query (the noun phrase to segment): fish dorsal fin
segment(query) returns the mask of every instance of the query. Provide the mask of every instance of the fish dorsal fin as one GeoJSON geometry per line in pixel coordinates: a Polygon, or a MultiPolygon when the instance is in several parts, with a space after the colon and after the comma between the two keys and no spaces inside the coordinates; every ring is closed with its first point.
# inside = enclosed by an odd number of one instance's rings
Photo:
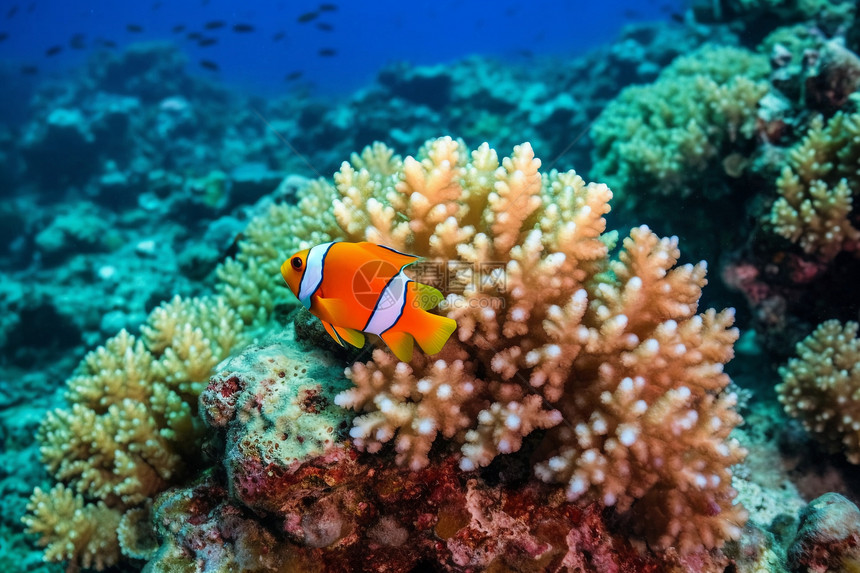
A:
{"type": "Polygon", "coordinates": [[[366,339],[362,333],[354,329],[331,325],[340,338],[356,348],[363,348],[366,339]]]}
{"type": "Polygon", "coordinates": [[[398,359],[404,362],[409,362],[413,354],[413,336],[403,331],[392,331],[390,330],[383,333],[381,337],[398,359]]]}
{"type": "Polygon", "coordinates": [[[414,286],[416,293],[416,300],[421,308],[424,310],[429,310],[434,308],[445,299],[444,295],[437,289],[431,286],[419,283],[413,281],[409,283],[414,286]]]}
{"type": "Polygon", "coordinates": [[[350,311],[349,306],[342,300],[334,298],[315,297],[314,302],[317,314],[320,319],[327,322],[334,323],[342,322],[344,318],[349,315],[350,311]]]}
{"type": "Polygon", "coordinates": [[[333,326],[329,323],[323,320],[319,322],[321,322],[324,327],[326,331],[340,346],[344,346],[343,342],[340,338],[335,331],[333,326]]]}
{"type": "Polygon", "coordinates": [[[420,259],[420,257],[400,252],[392,248],[368,242],[362,242],[356,244],[370,254],[375,258],[383,260],[393,265],[399,269],[414,263],[420,259]]]}

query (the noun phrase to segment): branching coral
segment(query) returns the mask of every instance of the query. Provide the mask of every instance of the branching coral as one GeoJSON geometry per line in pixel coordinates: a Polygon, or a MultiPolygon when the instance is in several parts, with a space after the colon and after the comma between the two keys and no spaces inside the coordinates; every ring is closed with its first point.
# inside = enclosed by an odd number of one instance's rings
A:
{"type": "Polygon", "coordinates": [[[41,535],[39,544],[46,547],[44,557],[45,561],[67,561],[98,570],[103,570],[117,563],[119,554],[116,532],[120,519],[120,513],[116,510],[108,508],[104,502],[85,503],[83,497],[59,483],[47,493],[36,487],[28,507],[29,514],[23,519],[31,532],[41,535]]]}
{"type": "Polygon", "coordinates": [[[788,18],[789,13],[794,19],[804,19],[816,16],[820,11],[830,9],[841,9],[848,13],[852,11],[851,3],[843,0],[801,0],[797,1],[777,0],[724,0],[716,4],[721,4],[733,14],[744,14],[755,12],[770,14],[778,14],[788,18]]]}
{"type": "Polygon", "coordinates": [[[272,205],[265,216],[253,219],[246,228],[240,251],[235,259],[229,259],[217,269],[219,292],[230,308],[235,309],[246,325],[261,326],[269,320],[277,303],[291,303],[295,300],[286,288],[278,288],[284,283],[280,278],[279,267],[284,258],[297,250],[330,240],[336,226],[331,209],[332,186],[323,180],[312,181],[301,193],[297,206],[283,204],[272,205]]]}
{"type": "MultiPolygon", "coordinates": [[[[335,402],[360,412],[350,433],[356,446],[375,452],[393,441],[398,464],[419,470],[428,466],[431,448],[439,434],[460,448],[460,468],[469,471],[520,449],[524,438],[541,429],[536,474],[545,481],[565,483],[568,498],[617,507],[657,547],[675,546],[683,553],[714,547],[739,534],[746,512],[733,503],[730,467],[745,455],[728,433],[740,422],[722,365],[731,358],[735,333],[731,311],[696,313],[705,277],[705,264],[676,266],[680,253],[676,238],[660,239],[646,227],[634,228],[614,257],[618,234],[605,230],[611,192],[604,184],[587,184],[573,172],[542,172],[529,144],[518,145],[510,157],[500,159],[486,144],[469,153],[460,141],[443,138],[428,142],[417,156],[401,159],[379,143],[342,165],[333,185],[320,181],[307,186],[297,206],[278,205],[250,224],[236,260],[220,267],[222,299],[171,300],[152,312],[140,340],[123,332],[87,357],[66,392],[72,408],[51,413],[40,432],[45,462],[65,490],[77,492],[72,511],[114,520],[100,531],[107,540],[103,564],[127,557],[147,557],[154,549],[146,518],[149,499],[181,476],[195,451],[197,395],[212,368],[237,344],[244,325],[263,326],[286,295],[274,280],[280,260],[298,247],[333,239],[376,241],[426,257],[426,263],[442,269],[449,295],[442,310],[458,320],[458,333],[433,360],[419,353],[407,365],[378,348],[368,362],[354,364],[346,374],[355,386],[338,394],[335,402]]],[[[26,522],[46,546],[68,548],[45,555],[50,559],[72,559],[83,564],[94,549],[90,543],[75,546],[73,533],[47,517],[44,494],[36,492],[26,522]]],[[[301,408],[316,408],[314,389],[308,389],[301,408]]],[[[292,431],[275,423],[273,432],[293,435],[292,431]]],[[[298,453],[308,444],[295,435],[298,453]]],[[[247,496],[258,490],[248,481],[247,496]]]]}
{"type": "Polygon", "coordinates": [[[775,26],[801,22],[807,27],[814,25],[829,34],[838,33],[852,22],[856,9],[855,2],[851,0],[709,0],[711,1],[694,3],[693,7],[697,20],[703,22],[720,21],[733,24],[745,37],[759,38],[775,26]]]}
{"type": "Polygon", "coordinates": [[[856,170],[860,159],[860,113],[848,114],[839,112],[824,126],[820,116],[814,119],[806,136],[800,144],[789,153],[789,162],[776,182],[780,197],[773,204],[769,219],[776,233],[799,245],[806,253],[814,254],[825,261],[831,260],[843,250],[855,250],[860,240],[860,231],[853,226],[850,219],[854,197],[860,187],[860,176],[856,170]]]}
{"type": "Polygon", "coordinates": [[[842,324],[834,319],[820,324],[813,333],[796,345],[797,357],[791,359],[779,371],[783,383],[777,386],[778,398],[788,414],[800,420],[806,429],[835,452],[843,451],[850,462],[860,464],[860,398],[857,391],[860,386],[860,340],[857,335],[860,325],[852,321],[842,324]]]}
{"type": "MultiPolygon", "coordinates": [[[[121,555],[116,531],[123,518],[124,547],[152,546],[132,537],[147,534],[140,526],[139,511],[157,493],[183,475],[189,460],[195,460],[202,427],[197,415],[197,398],[214,366],[241,342],[242,323],[237,314],[218,298],[184,299],[177,297],[153,310],[144,328],[142,341],[124,330],[85,357],[76,373],[67,381],[66,399],[71,406],[48,413],[39,430],[42,458],[49,472],[60,482],[49,497],[62,501],[49,511],[45,494],[37,490],[31,499],[30,512],[24,520],[31,532],[41,535],[40,543],[49,547],[44,558],[50,561],[70,560],[99,569],[117,562],[121,555]],[[53,514],[62,511],[64,519],[56,519],[53,514]],[[97,526],[99,534],[86,534],[97,526]]],[[[142,557],[141,551],[129,549],[127,557],[142,557]]]]}
{"type": "MultiPolygon", "coordinates": [[[[338,395],[337,403],[360,412],[351,433],[355,444],[372,452],[393,440],[398,462],[416,469],[427,466],[430,447],[439,434],[461,445],[463,469],[486,465],[499,454],[517,452],[524,437],[538,429],[549,430],[539,446],[545,460],[536,470],[542,479],[567,483],[570,499],[595,499],[636,516],[650,526],[646,536],[659,547],[676,545],[683,551],[714,547],[738,535],[746,513],[733,503],[730,466],[741,461],[745,452],[727,435],[740,422],[722,365],[731,358],[736,332],[731,311],[697,313],[697,303],[705,282],[705,264],[676,266],[680,254],[676,238],[660,239],[646,227],[634,228],[614,260],[610,257],[618,236],[605,230],[611,192],[604,184],[587,184],[573,172],[541,174],[529,144],[516,147],[512,156],[501,160],[486,144],[469,154],[460,141],[443,138],[428,142],[417,156],[401,159],[379,144],[341,166],[333,187],[317,182],[296,207],[275,207],[246,240],[237,264],[261,268],[259,258],[277,252],[281,261],[303,238],[375,241],[426,257],[431,268],[444,268],[449,294],[443,310],[459,322],[457,335],[432,360],[418,353],[409,364],[399,362],[384,350],[375,350],[371,361],[347,370],[355,387],[338,395]],[[320,215],[307,208],[311,204],[332,206],[320,215]],[[289,237],[296,225],[305,236],[289,237]]],[[[245,293],[272,287],[257,282],[231,291],[240,306],[245,293]]]]}
{"type": "Polygon", "coordinates": [[[765,79],[768,69],[765,57],[737,48],[707,46],[690,55],[679,58],[663,71],[655,84],[629,87],[610,103],[594,124],[592,134],[595,144],[595,175],[617,191],[652,188],[658,194],[690,193],[705,172],[712,169],[728,169],[729,175],[737,176],[737,170],[732,168],[749,149],[754,133],[757,104],[769,89],[765,79]]]}

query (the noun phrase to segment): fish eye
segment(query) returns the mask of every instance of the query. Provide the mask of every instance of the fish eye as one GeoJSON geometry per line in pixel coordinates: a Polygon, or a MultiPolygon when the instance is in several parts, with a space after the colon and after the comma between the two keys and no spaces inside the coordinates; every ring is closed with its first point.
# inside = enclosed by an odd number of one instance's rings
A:
{"type": "Polygon", "coordinates": [[[296,270],[300,270],[302,267],[303,262],[301,258],[301,257],[296,256],[291,259],[291,264],[292,268],[296,270]]]}

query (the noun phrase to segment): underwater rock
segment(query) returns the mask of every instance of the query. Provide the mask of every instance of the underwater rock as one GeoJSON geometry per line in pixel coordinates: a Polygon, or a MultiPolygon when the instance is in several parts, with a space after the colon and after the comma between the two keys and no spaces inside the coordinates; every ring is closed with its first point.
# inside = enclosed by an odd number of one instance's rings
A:
{"type": "Polygon", "coordinates": [[[845,46],[842,39],[828,41],[816,56],[810,58],[810,67],[806,73],[806,87],[805,91],[806,101],[809,108],[832,112],[844,106],[848,100],[849,96],[860,89],[860,57],[845,46]]]}
{"type": "Polygon", "coordinates": [[[794,573],[823,573],[829,571],[855,571],[860,569],[860,510],[848,499],[837,493],[827,493],[810,502],[808,506],[801,511],[799,528],[794,540],[788,550],[788,569],[794,573]]]}
{"type": "Polygon", "coordinates": [[[821,28],[826,34],[831,35],[852,21],[854,11],[853,0],[815,0],[803,2],[760,0],[694,0],[691,9],[697,22],[711,24],[723,22],[739,31],[745,43],[756,43],[777,27],[802,22],[814,24],[821,28]]]}
{"type": "Polygon", "coordinates": [[[225,488],[217,483],[209,473],[187,488],[173,489],[158,497],[153,509],[157,531],[161,546],[143,571],[147,573],[170,573],[186,567],[190,571],[196,567],[214,573],[233,571],[249,571],[303,570],[294,568],[296,561],[290,554],[292,549],[278,540],[274,534],[255,521],[253,517],[245,514],[240,506],[229,502],[225,488]]]}
{"type": "Polygon", "coordinates": [[[236,248],[235,244],[241,237],[247,223],[234,216],[230,215],[228,216],[220,217],[209,224],[203,236],[203,243],[213,248],[222,256],[230,256],[236,248]]]}
{"type": "Polygon", "coordinates": [[[55,263],[67,256],[84,252],[93,252],[105,249],[105,240],[110,234],[113,218],[110,214],[92,203],[84,202],[79,202],[75,208],[67,208],[53,214],[47,226],[40,230],[35,238],[35,243],[41,254],[44,262],[55,263]]]}
{"type": "Polygon", "coordinates": [[[215,169],[211,171],[203,177],[187,181],[186,186],[189,196],[185,201],[193,204],[184,206],[192,212],[187,213],[189,217],[195,217],[199,215],[199,206],[202,205],[211,209],[220,209],[225,206],[228,197],[230,182],[227,176],[223,171],[215,169]]]}
{"type": "Polygon", "coordinates": [[[585,124],[587,119],[582,114],[580,106],[569,93],[561,93],[541,104],[533,106],[529,115],[529,121],[539,132],[543,132],[547,138],[551,138],[561,125],[569,125],[574,119],[576,123],[585,124]]]}
{"type": "Polygon", "coordinates": [[[19,136],[16,129],[14,132],[9,126],[0,124],[0,186],[7,187],[11,187],[16,180],[21,168],[21,160],[15,148],[19,136]]]}
{"type": "Polygon", "coordinates": [[[784,565],[779,552],[775,548],[775,543],[773,535],[751,523],[747,523],[744,529],[743,536],[736,542],[728,544],[726,548],[726,554],[735,561],[735,571],[752,572],[776,572],[784,570],[784,565]]]}
{"type": "Polygon", "coordinates": [[[42,363],[46,351],[54,354],[70,349],[81,342],[81,332],[75,324],[57,308],[55,301],[44,289],[25,284],[3,277],[0,281],[0,362],[6,362],[23,367],[31,367],[42,363]]]}
{"type": "Polygon", "coordinates": [[[107,161],[105,167],[106,171],[99,176],[97,184],[98,201],[106,206],[116,209],[121,209],[136,205],[139,194],[144,188],[144,182],[133,173],[119,169],[113,161],[107,161]]]}
{"type": "MultiPolygon", "coordinates": [[[[576,508],[536,492],[541,486],[523,488],[503,494],[499,487],[486,487],[471,479],[462,485],[450,474],[453,464],[444,462],[439,468],[415,473],[389,470],[380,476],[378,468],[370,468],[351,490],[340,485],[340,476],[333,471],[320,476],[302,476],[308,504],[292,526],[306,535],[299,543],[270,523],[265,515],[254,514],[230,498],[226,489],[210,473],[189,487],[171,490],[158,498],[154,510],[162,546],[143,571],[161,573],[194,566],[213,573],[241,570],[246,572],[293,571],[316,573],[443,571],[452,572],[496,571],[636,571],[647,573],[667,570],[655,559],[640,555],[623,540],[608,535],[599,507],[576,508]],[[313,503],[314,495],[327,490],[337,492],[351,504],[341,508],[334,503],[331,491],[323,502],[313,503]],[[361,483],[362,478],[378,487],[376,492],[361,483]],[[328,480],[335,485],[329,488],[323,480],[328,480]]],[[[670,563],[670,570],[714,571],[721,560],[705,556],[702,560],[670,563]]]]}
{"type": "MultiPolygon", "coordinates": [[[[6,253],[19,243],[25,234],[28,226],[28,218],[26,214],[28,211],[22,201],[11,201],[0,203],[0,252],[6,253]]],[[[2,163],[2,157],[0,157],[0,163],[2,163]]]]}
{"type": "Polygon", "coordinates": [[[140,113],[141,105],[139,98],[99,92],[91,104],[92,112],[92,130],[102,147],[111,146],[111,155],[116,156],[121,154],[120,146],[125,147],[121,152],[129,153],[134,143],[126,139],[136,114],[140,113]]]}
{"type": "MultiPolygon", "coordinates": [[[[557,79],[538,76],[535,81],[522,83],[523,78],[518,76],[516,72],[489,59],[477,56],[473,56],[465,59],[457,65],[449,68],[453,81],[452,91],[453,101],[452,110],[475,107],[472,102],[481,102],[474,111],[484,111],[494,114],[507,114],[515,110],[521,113],[523,108],[518,109],[523,91],[536,89],[548,92],[550,87],[557,79]]],[[[523,124],[513,119],[516,115],[508,118],[519,129],[523,124]]]]}
{"type": "Polygon", "coordinates": [[[145,184],[147,190],[157,197],[162,198],[167,198],[177,190],[183,188],[185,180],[180,174],[162,169],[154,169],[147,172],[145,184]]]}
{"type": "Polygon", "coordinates": [[[135,314],[130,314],[121,310],[113,310],[104,314],[100,323],[100,332],[105,337],[109,337],[122,330],[133,330],[139,327],[146,319],[146,315],[142,312],[135,314]]]}
{"type": "Polygon", "coordinates": [[[192,137],[198,127],[191,103],[185,97],[175,95],[166,98],[159,103],[158,110],[156,131],[161,139],[180,137],[192,137]]]}
{"type": "Polygon", "coordinates": [[[340,365],[335,364],[320,352],[302,352],[291,339],[291,333],[283,332],[260,345],[251,347],[221,366],[217,375],[212,378],[200,398],[201,414],[206,424],[227,435],[225,462],[231,493],[250,507],[262,511],[273,511],[279,507],[277,478],[273,474],[292,473],[302,461],[326,454],[335,445],[335,438],[347,428],[349,415],[334,405],[333,396],[348,386],[340,365]]]}
{"type": "Polygon", "coordinates": [[[183,275],[193,280],[203,280],[214,270],[219,262],[224,258],[222,253],[210,244],[196,242],[191,244],[177,256],[177,263],[179,268],[183,275]]]}
{"type": "Polygon", "coordinates": [[[264,163],[246,163],[236,167],[230,174],[229,204],[233,206],[248,204],[252,203],[276,189],[286,175],[282,172],[270,170],[264,163]]]}
{"type": "Polygon", "coordinates": [[[296,339],[312,347],[319,348],[338,354],[344,352],[346,349],[338,345],[325,330],[320,320],[310,313],[307,309],[300,307],[291,318],[294,324],[296,335],[296,339]]]}
{"type": "Polygon", "coordinates": [[[379,83],[389,89],[394,96],[438,110],[443,108],[450,103],[453,80],[447,67],[442,65],[419,67],[414,67],[403,64],[396,64],[382,70],[378,77],[379,83]]]}
{"type": "Polygon", "coordinates": [[[189,93],[188,88],[192,87],[188,76],[185,72],[186,58],[175,44],[168,42],[146,42],[131,45],[118,55],[111,54],[99,61],[95,61],[91,67],[91,73],[96,77],[101,88],[106,91],[119,94],[131,94],[148,103],[157,102],[177,93],[189,93]]]}
{"type": "Polygon", "coordinates": [[[56,186],[65,183],[75,183],[85,181],[94,169],[97,156],[94,143],[95,139],[81,110],[60,108],[52,111],[41,121],[33,121],[25,128],[21,145],[21,152],[31,176],[41,181],[48,186],[56,186]]]}

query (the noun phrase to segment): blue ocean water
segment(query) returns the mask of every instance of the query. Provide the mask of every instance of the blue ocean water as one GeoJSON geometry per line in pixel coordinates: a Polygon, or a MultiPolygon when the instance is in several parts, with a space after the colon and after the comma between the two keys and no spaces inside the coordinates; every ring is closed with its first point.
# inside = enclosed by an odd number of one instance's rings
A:
{"type": "Polygon", "coordinates": [[[9,70],[24,68],[29,83],[41,77],[56,77],[82,64],[93,50],[119,50],[133,42],[160,40],[174,41],[188,56],[190,67],[201,74],[264,95],[278,95],[296,81],[313,84],[321,93],[345,93],[370,81],[382,65],[397,61],[424,64],[444,63],[475,53],[521,62],[531,56],[545,54],[575,55],[613,39],[624,24],[637,21],[668,20],[683,4],[675,0],[619,0],[600,2],[578,0],[487,3],[461,0],[423,2],[377,1],[314,2],[281,0],[238,2],[230,0],[142,1],[103,0],[80,2],[57,0],[25,0],[4,3],[0,13],[0,66],[9,70]]]}

